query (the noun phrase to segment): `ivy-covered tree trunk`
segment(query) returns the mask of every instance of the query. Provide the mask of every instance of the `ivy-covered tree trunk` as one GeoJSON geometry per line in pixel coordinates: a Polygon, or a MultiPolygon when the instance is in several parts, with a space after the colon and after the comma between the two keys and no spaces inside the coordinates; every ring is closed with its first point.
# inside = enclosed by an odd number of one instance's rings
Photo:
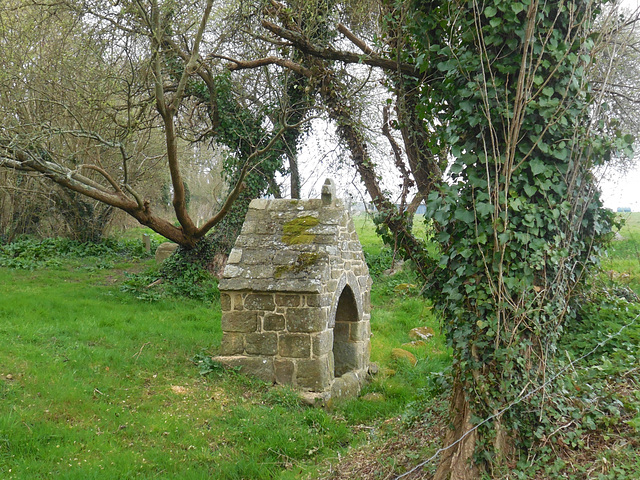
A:
{"type": "Polygon", "coordinates": [[[561,2],[507,2],[491,0],[482,3],[459,1],[455,6],[423,1],[416,24],[432,32],[447,26],[424,47],[426,67],[440,72],[441,82],[424,89],[424,111],[437,114],[441,120],[437,131],[441,145],[450,148],[452,182],[428,196],[428,214],[435,223],[442,252],[429,292],[443,315],[443,325],[454,354],[454,384],[451,407],[451,426],[436,479],[471,479],[507,465],[528,441],[520,432],[531,432],[544,406],[545,384],[566,317],[572,314],[575,295],[587,269],[595,263],[599,249],[611,228],[611,215],[602,209],[590,169],[610,158],[613,142],[605,138],[593,116],[598,109],[585,80],[595,39],[590,34],[600,3],[580,0],[561,2]]]}

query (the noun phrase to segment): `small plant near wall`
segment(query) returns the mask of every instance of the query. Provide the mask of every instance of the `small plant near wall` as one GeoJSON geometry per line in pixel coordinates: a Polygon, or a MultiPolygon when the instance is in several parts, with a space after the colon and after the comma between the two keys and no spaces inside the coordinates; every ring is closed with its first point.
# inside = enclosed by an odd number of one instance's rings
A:
{"type": "Polygon", "coordinates": [[[153,266],[140,274],[129,274],[121,287],[122,291],[133,294],[136,298],[146,301],[156,301],[170,296],[190,298],[206,302],[210,302],[219,297],[216,278],[204,266],[210,265],[215,252],[211,247],[211,239],[205,238],[193,249],[180,248],[159,266],[153,266]]]}

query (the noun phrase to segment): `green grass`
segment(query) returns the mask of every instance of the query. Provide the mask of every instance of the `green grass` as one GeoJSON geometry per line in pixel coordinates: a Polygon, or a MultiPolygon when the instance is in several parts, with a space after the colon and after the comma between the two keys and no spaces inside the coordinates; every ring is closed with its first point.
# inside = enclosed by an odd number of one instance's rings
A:
{"type": "Polygon", "coordinates": [[[195,376],[189,359],[195,351],[211,347],[220,336],[219,312],[207,306],[186,302],[159,302],[150,308],[99,283],[109,283],[107,276],[60,270],[33,273],[2,269],[0,273],[0,336],[4,339],[0,355],[0,412],[0,477],[5,478],[91,478],[98,474],[102,478],[127,478],[130,471],[147,474],[175,470],[175,463],[190,458],[198,463],[196,452],[183,450],[184,443],[200,450],[207,446],[196,427],[218,407],[209,400],[211,387],[195,376]],[[174,392],[174,386],[185,387],[185,395],[174,392]]]}
{"type": "Polygon", "coordinates": [[[638,294],[640,294],[640,212],[630,213],[618,214],[626,222],[619,233],[621,238],[613,242],[608,252],[607,257],[603,259],[603,268],[609,279],[616,282],[627,286],[632,289],[638,294]]]}
{"type": "MultiPolygon", "coordinates": [[[[353,217],[356,229],[361,243],[366,253],[371,254],[378,254],[383,250],[384,246],[382,239],[375,233],[375,225],[371,214],[361,213],[353,217]]],[[[416,237],[423,240],[427,237],[424,215],[415,215],[414,220],[413,232],[416,237]]]]}
{"type": "Polygon", "coordinates": [[[221,339],[220,305],[172,298],[148,303],[120,291],[124,269],[142,269],[149,261],[114,257],[108,265],[99,265],[99,257],[52,257],[48,267],[34,263],[31,270],[0,268],[0,435],[0,479],[61,478],[65,479],[186,478],[252,479],[297,478],[316,469],[318,464],[368,439],[360,425],[372,425],[403,413],[433,383],[430,373],[442,371],[450,361],[439,336],[426,346],[405,346],[410,328],[429,325],[437,332],[437,322],[426,302],[412,295],[406,273],[379,282],[373,296],[373,360],[379,363],[382,371],[363,393],[380,393],[376,398],[363,398],[336,405],[332,411],[303,407],[289,388],[275,388],[229,370],[203,377],[191,359],[200,352],[214,353],[221,339]],[[420,359],[415,367],[391,357],[390,350],[400,346],[413,352],[420,359]]]}
{"type": "Polygon", "coordinates": [[[111,237],[124,240],[133,240],[142,242],[142,238],[144,234],[149,235],[150,239],[155,242],[156,246],[161,243],[171,241],[147,227],[138,226],[138,227],[128,228],[122,231],[118,230],[115,230],[109,233],[111,237]]]}

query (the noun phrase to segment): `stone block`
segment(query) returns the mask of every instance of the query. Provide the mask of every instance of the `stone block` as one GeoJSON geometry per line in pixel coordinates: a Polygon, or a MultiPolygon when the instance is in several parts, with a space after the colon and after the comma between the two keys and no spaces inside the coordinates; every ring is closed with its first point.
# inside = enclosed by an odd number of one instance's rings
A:
{"type": "Polygon", "coordinates": [[[327,296],[323,295],[307,295],[306,298],[306,305],[309,307],[320,307],[327,306],[329,303],[329,299],[327,296]]]}
{"type": "Polygon", "coordinates": [[[283,359],[274,359],[274,367],[276,383],[283,385],[290,385],[293,383],[294,371],[295,364],[293,360],[283,359]]]}
{"type": "Polygon", "coordinates": [[[244,334],[238,333],[224,332],[223,335],[220,348],[220,354],[223,356],[234,355],[238,355],[244,353],[244,334]]]}
{"type": "Polygon", "coordinates": [[[324,234],[320,234],[315,236],[313,243],[317,244],[318,245],[334,245],[336,239],[334,235],[324,234]]]}
{"type": "Polygon", "coordinates": [[[363,368],[368,368],[369,362],[370,364],[371,352],[371,342],[372,341],[368,340],[365,342],[364,349],[363,364],[363,368]]]}
{"type": "Polygon", "coordinates": [[[335,256],[336,257],[338,256],[340,252],[339,251],[337,248],[338,247],[332,246],[330,245],[325,248],[326,253],[330,255],[330,258],[335,256]]]}
{"type": "Polygon", "coordinates": [[[236,265],[231,264],[227,264],[223,272],[223,276],[227,278],[232,278],[239,277],[244,273],[244,269],[241,268],[236,265]]]}
{"type": "Polygon", "coordinates": [[[341,376],[349,371],[357,369],[362,362],[358,360],[361,355],[362,349],[358,344],[348,342],[334,342],[333,349],[335,368],[335,373],[336,377],[341,376]]]}
{"type": "Polygon", "coordinates": [[[299,295],[275,294],[275,302],[277,306],[290,307],[296,307],[300,306],[301,302],[301,296],[299,295]]]}
{"type": "Polygon", "coordinates": [[[368,291],[366,291],[363,296],[363,309],[364,313],[370,312],[371,306],[370,295],[368,291]]]}
{"type": "Polygon", "coordinates": [[[273,263],[273,255],[267,250],[251,250],[244,254],[243,263],[244,265],[251,266],[261,265],[268,266],[273,263]]]}
{"type": "MultiPolygon", "coordinates": [[[[241,235],[250,235],[254,233],[255,233],[255,228],[256,224],[255,221],[249,221],[245,221],[242,227],[241,231],[241,235]]],[[[247,220],[249,216],[247,214],[247,216],[246,220],[247,220]]]]}
{"type": "Polygon", "coordinates": [[[238,248],[233,248],[229,255],[228,259],[227,260],[227,265],[240,263],[242,259],[242,249],[238,248]]]}
{"type": "Polygon", "coordinates": [[[237,311],[243,311],[244,309],[244,303],[242,294],[238,293],[236,293],[229,295],[231,296],[232,306],[232,310],[237,311]]]}
{"type": "Polygon", "coordinates": [[[221,356],[213,358],[216,360],[229,367],[240,367],[240,374],[254,376],[266,382],[275,383],[275,373],[272,359],[260,357],[234,356],[221,356]]]}
{"type": "Polygon", "coordinates": [[[331,386],[331,398],[334,400],[344,400],[344,399],[357,397],[361,388],[361,383],[356,375],[350,372],[339,378],[335,379],[331,386]]]}
{"type": "MultiPolygon", "coordinates": [[[[263,235],[258,233],[250,235],[243,235],[239,236],[235,244],[236,248],[246,248],[255,250],[256,249],[272,249],[278,246],[271,235],[263,235]]],[[[245,251],[244,254],[248,254],[245,251]]]]}
{"type": "Polygon", "coordinates": [[[221,309],[223,312],[227,312],[231,310],[231,299],[230,295],[225,293],[221,293],[220,297],[220,301],[221,309]]]}
{"type": "Polygon", "coordinates": [[[361,250],[362,247],[361,246],[358,241],[351,241],[348,246],[348,250],[353,252],[361,250]]]}
{"type": "Polygon", "coordinates": [[[275,304],[274,299],[272,294],[248,294],[244,301],[244,308],[248,310],[273,311],[275,310],[275,304]]]}
{"type": "Polygon", "coordinates": [[[263,329],[266,331],[281,331],[285,329],[285,317],[281,314],[268,313],[264,316],[263,323],[263,329]]]}
{"type": "Polygon", "coordinates": [[[345,341],[349,338],[350,334],[349,329],[349,322],[337,322],[334,326],[334,338],[342,340],[340,341],[345,341]]]}
{"type": "Polygon", "coordinates": [[[322,223],[310,229],[310,232],[315,234],[324,235],[330,235],[335,237],[338,233],[337,231],[337,227],[334,225],[322,224],[322,223]]]}
{"type": "Polygon", "coordinates": [[[335,358],[332,350],[328,355],[329,365],[330,372],[333,372],[335,378],[335,358]]]}
{"type": "Polygon", "coordinates": [[[317,357],[327,354],[331,352],[333,347],[333,330],[327,330],[317,334],[313,336],[312,343],[312,351],[314,356],[317,357]]]}
{"type": "Polygon", "coordinates": [[[296,385],[301,388],[313,391],[322,391],[326,389],[331,385],[332,377],[332,373],[329,368],[329,360],[327,355],[323,358],[319,359],[301,359],[297,361],[295,381],[296,385]]]}
{"type": "Polygon", "coordinates": [[[156,263],[161,263],[172,255],[178,247],[178,244],[170,242],[164,242],[159,245],[155,253],[155,259],[156,263]]]}
{"type": "Polygon", "coordinates": [[[278,352],[281,357],[294,358],[310,358],[311,354],[311,339],[309,335],[303,334],[280,334],[278,341],[278,352]]]}
{"type": "Polygon", "coordinates": [[[323,224],[329,225],[333,225],[337,227],[344,222],[345,212],[338,208],[322,208],[322,215],[321,219],[323,224]]]}
{"type": "Polygon", "coordinates": [[[291,265],[296,261],[299,256],[299,252],[295,250],[280,249],[274,254],[273,261],[273,265],[291,265]]]}
{"type": "Polygon", "coordinates": [[[265,210],[269,205],[269,200],[267,199],[255,199],[250,202],[249,209],[261,210],[265,210]]]}
{"type": "Polygon", "coordinates": [[[326,315],[324,311],[316,308],[289,308],[287,312],[286,322],[288,332],[305,332],[307,333],[323,331],[326,327],[326,315]]]}
{"type": "Polygon", "coordinates": [[[323,205],[328,206],[333,204],[336,197],[336,189],[334,181],[331,179],[326,179],[322,187],[321,192],[321,198],[323,205]]]}
{"type": "Polygon", "coordinates": [[[266,332],[262,333],[248,333],[245,337],[245,344],[244,348],[246,353],[252,355],[264,355],[271,356],[277,354],[277,334],[274,332],[266,332]]]}
{"type": "Polygon", "coordinates": [[[349,339],[355,342],[364,341],[370,337],[369,327],[368,322],[354,322],[349,325],[349,339]]]}
{"type": "Polygon", "coordinates": [[[258,327],[258,317],[256,312],[231,312],[227,313],[222,316],[222,332],[232,332],[249,333],[256,332],[258,327]]]}

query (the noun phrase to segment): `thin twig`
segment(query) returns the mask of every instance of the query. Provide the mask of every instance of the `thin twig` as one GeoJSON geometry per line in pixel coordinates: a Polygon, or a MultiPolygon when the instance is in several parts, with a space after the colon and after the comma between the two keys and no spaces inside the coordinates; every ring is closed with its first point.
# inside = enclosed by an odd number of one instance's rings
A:
{"type": "Polygon", "coordinates": [[[135,356],[136,362],[137,360],[141,354],[145,346],[152,344],[150,343],[152,342],[147,342],[143,344],[138,352],[131,357],[134,358],[135,356]]]}

